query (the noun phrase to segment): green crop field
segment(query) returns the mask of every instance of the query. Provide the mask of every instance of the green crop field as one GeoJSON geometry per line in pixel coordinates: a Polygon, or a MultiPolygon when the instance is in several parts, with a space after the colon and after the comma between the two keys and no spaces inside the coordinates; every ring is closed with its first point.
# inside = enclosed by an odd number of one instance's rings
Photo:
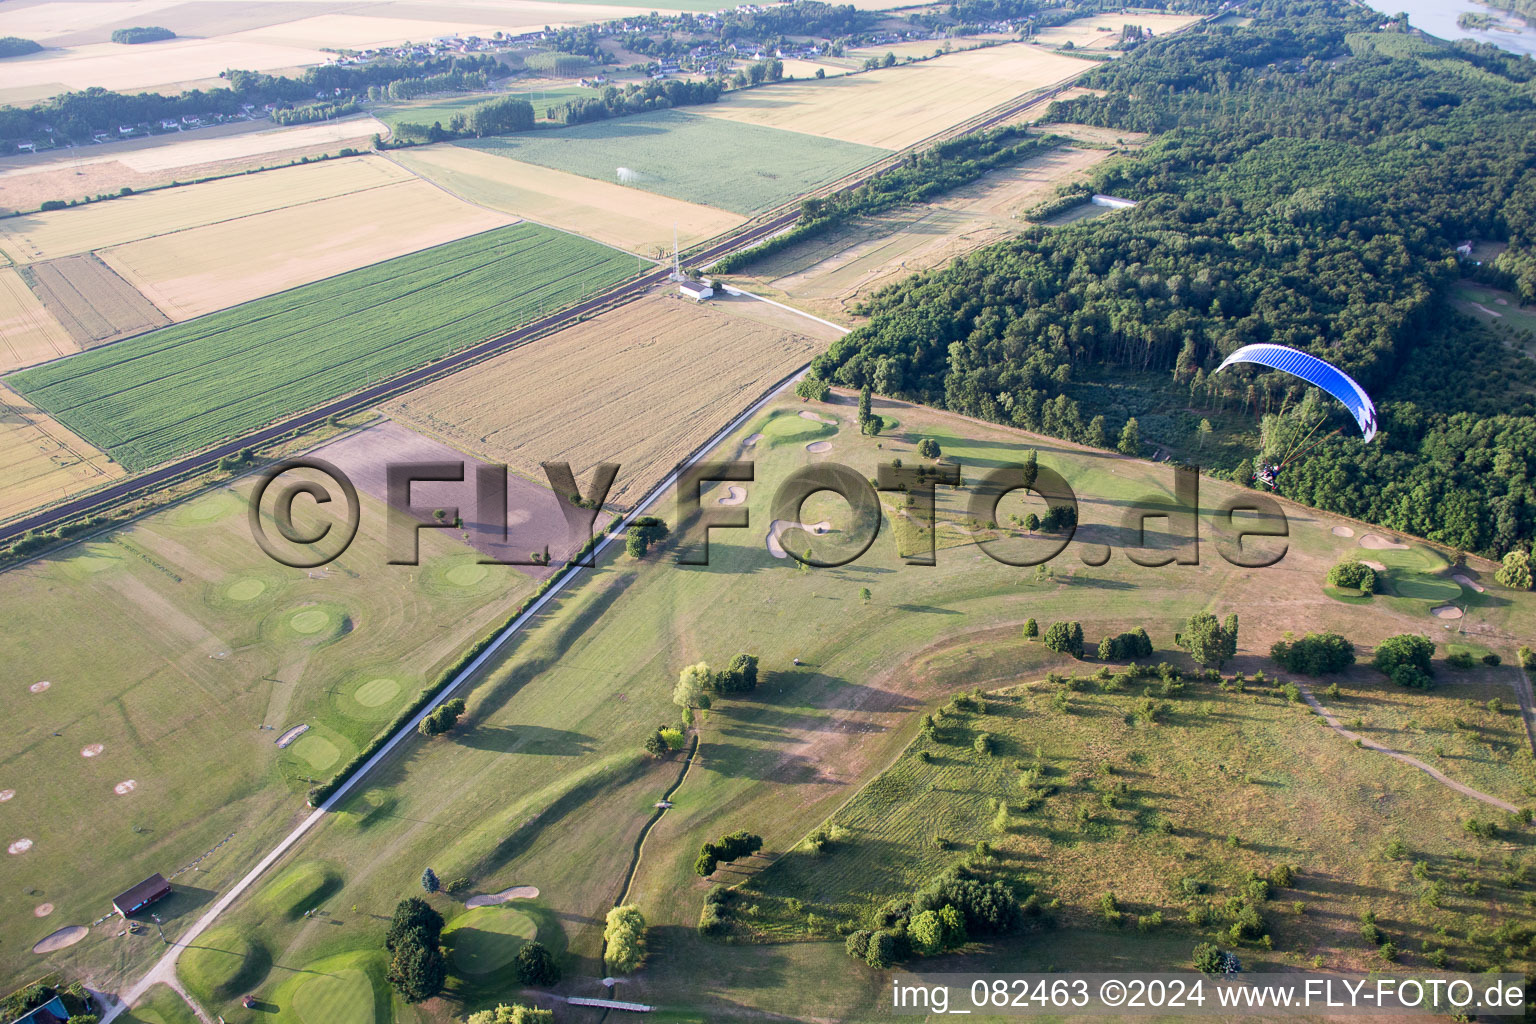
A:
{"type": "MultiPolygon", "coordinates": [[[[1358,943],[1359,886],[1406,950],[1428,932],[1415,914],[1411,860],[1383,859],[1379,846],[1397,834],[1442,877],[1464,868],[1480,893],[1451,900],[1454,955],[1472,957],[1471,918],[1497,898],[1498,858],[1462,863],[1462,819],[1486,810],[1407,765],[1356,747],[1268,686],[1232,694],[1207,681],[1194,682],[1155,726],[1136,721],[1142,689],[1074,691],[1075,711],[1058,719],[1047,671],[1093,671],[1020,638],[1022,620],[1082,619],[1091,648],[1104,633],[1145,625],[1161,659],[1191,667],[1171,639],[1185,617],[1205,607],[1243,615],[1237,669],[1274,671],[1266,651],[1287,630],[1340,629],[1366,652],[1386,635],[1411,631],[1454,638],[1417,600],[1339,606],[1320,587],[1328,566],[1364,549],[1329,532],[1335,521],[1292,508],[1288,554],[1274,570],[1237,570],[1219,557],[1212,518],[1204,516],[1201,565],[1142,569],[1123,555],[1127,505],[1170,487],[1170,470],[883,400],[875,411],[898,423],[876,440],[858,435],[847,397],[827,406],[780,399],[715,451],[755,460],[747,530],[712,530],[708,567],[679,567],[669,547],[640,561],[616,551],[540,619],[469,694],[465,722],[449,736],[415,741],[287,856],[292,865],[324,863],[342,887],[321,905],[325,928],[272,911],[323,873],[282,865],[229,913],[277,965],[253,991],[281,1006],[294,973],[347,953],[383,966],[383,924],[397,900],[418,893],[422,866],[470,883],[463,892],[430,896],[454,933],[477,927],[465,897],[530,884],[540,897],[510,905],[538,921],[540,942],[563,941],[561,995],[586,994],[606,971],[598,959],[602,915],[622,893],[635,838],[682,765],[645,756],[640,744],[656,725],[678,720],[671,689],[681,666],[749,650],[762,658],[760,687],[745,699],[719,699],[702,719],[697,759],[646,841],[630,894],[652,924],[648,964],[621,988],[626,997],[666,1006],[668,1020],[738,1020],[740,1006],[793,1018],[867,1019],[889,977],[846,958],[834,930],[966,855],[975,840],[994,836],[991,798],[1024,793],[1015,779],[1041,744],[1061,791],[1008,834],[1029,850],[1006,862],[1060,904],[1057,932],[975,947],[976,964],[1070,968],[1109,950],[1144,967],[1182,966],[1200,935],[1158,873],[1203,874],[1222,896],[1249,869],[1292,858],[1304,880],[1267,910],[1277,947],[1242,951],[1254,970],[1289,965],[1298,946],[1338,967],[1367,965],[1358,943]],[[935,437],[968,480],[1033,448],[1072,483],[1082,505],[1081,543],[1113,543],[1118,550],[1103,567],[1084,566],[1074,545],[1044,574],[995,562],[975,549],[964,494],[941,488],[938,565],[903,567],[889,520],[866,556],[841,569],[803,571],[765,550],[774,487],[793,469],[831,458],[867,476],[895,456],[912,465],[920,438],[935,437]],[[956,692],[979,686],[1017,693],[962,723],[930,764],[916,760],[918,721],[956,692]],[[701,842],[739,827],[764,836],[764,853],[701,880],[691,869],[701,842]],[[1093,917],[1104,883],[1122,861],[1131,865],[1120,889],[1132,914],[1161,909],[1168,923],[1148,932],[1102,928],[1093,917]],[[694,928],[709,884],[761,886],[732,910],[738,942],[700,937],[694,928]],[[1132,786],[1113,810],[1101,804],[1098,762],[1110,761],[1132,786]],[[827,819],[841,825],[834,847],[819,858],[804,851],[804,836],[827,819]],[[983,759],[970,744],[982,727],[1000,736],[997,758],[983,759]],[[1256,821],[1230,850],[1226,830],[1244,813],[1256,821]],[[1161,833],[1156,817],[1173,814],[1188,832],[1161,833]],[[1077,831],[1077,808],[1087,803],[1096,828],[1077,831]],[[807,438],[831,442],[825,456],[805,452],[807,438]],[[838,421],[820,427],[804,410],[838,421]],[[1312,908],[1296,920],[1294,899],[1312,908]]],[[[1536,784],[1513,706],[1513,668],[1456,673],[1439,666],[1440,689],[1406,695],[1358,666],[1328,703],[1381,742],[1439,759],[1442,771],[1510,801],[1528,802],[1536,784]],[[1503,692],[1502,710],[1469,706],[1503,692]]],[[[401,1021],[438,1022],[517,995],[510,982],[488,987],[476,955],[451,966],[445,1000],[396,1014],[401,1021]]],[[[1514,595],[1474,608],[1464,622],[1503,636],[1530,635],[1534,601],[1514,595]]],[[[1203,479],[1202,506],[1208,511],[1238,489],[1203,479]]],[[[837,500],[817,496],[806,511],[838,522],[837,500]]],[[[1033,508],[1015,497],[1000,518],[1033,508]]]]}
{"type": "Polygon", "coordinates": [[[665,110],[588,124],[457,143],[505,157],[611,182],[617,181],[673,198],[704,204],[746,215],[775,206],[880,159],[889,152],[879,148],[671,110],[665,110]]]}
{"type": "Polygon", "coordinates": [[[631,275],[634,258],[585,239],[531,224],[516,224],[367,267],[13,375],[11,385],[131,470],[141,470],[388,377],[520,325],[631,275]]]}

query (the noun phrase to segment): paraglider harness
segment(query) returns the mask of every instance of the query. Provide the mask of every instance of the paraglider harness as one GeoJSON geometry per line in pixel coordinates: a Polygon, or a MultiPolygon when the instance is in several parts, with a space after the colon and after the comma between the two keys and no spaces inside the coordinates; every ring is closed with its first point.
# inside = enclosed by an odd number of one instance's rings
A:
{"type": "Polygon", "coordinates": [[[1262,485],[1272,491],[1276,491],[1279,473],[1289,464],[1330,438],[1340,433],[1342,428],[1335,429],[1303,448],[1301,447],[1327,419],[1326,414],[1297,442],[1283,455],[1278,463],[1261,464],[1255,479],[1262,485]]]}

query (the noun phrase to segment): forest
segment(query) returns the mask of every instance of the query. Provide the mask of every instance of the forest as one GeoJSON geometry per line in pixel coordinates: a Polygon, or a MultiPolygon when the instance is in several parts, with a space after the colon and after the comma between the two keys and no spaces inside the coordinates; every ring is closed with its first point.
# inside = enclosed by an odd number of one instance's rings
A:
{"type": "Polygon", "coordinates": [[[1384,430],[1368,447],[1346,430],[1332,435],[1279,479],[1281,494],[1478,553],[1500,554],[1536,534],[1536,411],[1530,399],[1531,361],[1449,306],[1448,289],[1463,273],[1454,248],[1465,239],[1507,242],[1509,249],[1489,271],[1530,302],[1536,282],[1536,145],[1535,62],[1482,44],[1432,44],[1364,8],[1333,0],[1259,0],[1251,27],[1204,27],[1152,42],[1090,73],[1082,84],[1100,92],[1053,105],[1046,119],[1155,134],[1139,153],[1099,165],[1091,189],[1140,200],[1138,208],[1057,228],[1037,227],[949,266],[887,287],[866,303],[869,321],[818,359],[814,371],[828,379],[1080,441],[1138,415],[1144,439],[1191,458],[1200,421],[1216,418],[1233,442],[1205,452],[1210,470],[1245,481],[1275,422],[1300,415],[1302,388],[1293,377],[1242,370],[1210,375],[1224,355],[1249,342],[1272,342],[1304,348],[1345,368],[1378,398],[1384,430]]]}

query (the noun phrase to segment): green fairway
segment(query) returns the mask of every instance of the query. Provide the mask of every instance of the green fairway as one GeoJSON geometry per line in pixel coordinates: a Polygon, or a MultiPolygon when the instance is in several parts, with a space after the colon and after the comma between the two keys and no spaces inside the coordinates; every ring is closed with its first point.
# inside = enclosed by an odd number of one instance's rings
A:
{"type": "Polygon", "coordinates": [[[518,326],[633,274],[634,258],[575,236],[524,222],[400,257],[15,374],[7,382],[128,468],[138,471],[338,396],[518,326]]]}
{"type": "Polygon", "coordinates": [[[452,943],[452,962],[457,970],[467,975],[484,975],[509,965],[522,946],[537,937],[537,926],[532,918],[511,906],[502,905],[475,909],[455,918],[444,934],[445,943],[452,943]]]}
{"type": "Polygon", "coordinates": [[[375,1019],[372,983],[367,973],[361,969],[350,968],[308,979],[294,991],[292,1010],[304,1024],[373,1024],[375,1019]]]}
{"type": "Polygon", "coordinates": [[[663,110],[588,124],[463,142],[459,145],[600,180],[622,182],[641,189],[746,215],[780,204],[888,155],[884,149],[672,110],[663,110]]]}

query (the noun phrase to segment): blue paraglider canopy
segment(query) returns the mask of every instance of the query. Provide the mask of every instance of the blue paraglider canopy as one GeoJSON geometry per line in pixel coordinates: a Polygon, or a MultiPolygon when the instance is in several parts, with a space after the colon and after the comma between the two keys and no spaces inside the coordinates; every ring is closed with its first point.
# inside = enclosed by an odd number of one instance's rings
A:
{"type": "Polygon", "coordinates": [[[1214,372],[1218,372],[1235,363],[1250,363],[1287,372],[1316,386],[1334,397],[1346,407],[1359,425],[1365,442],[1370,442],[1377,432],[1376,410],[1370,397],[1356,381],[1343,371],[1325,361],[1300,350],[1276,344],[1252,344],[1240,348],[1227,357],[1214,372]]]}

